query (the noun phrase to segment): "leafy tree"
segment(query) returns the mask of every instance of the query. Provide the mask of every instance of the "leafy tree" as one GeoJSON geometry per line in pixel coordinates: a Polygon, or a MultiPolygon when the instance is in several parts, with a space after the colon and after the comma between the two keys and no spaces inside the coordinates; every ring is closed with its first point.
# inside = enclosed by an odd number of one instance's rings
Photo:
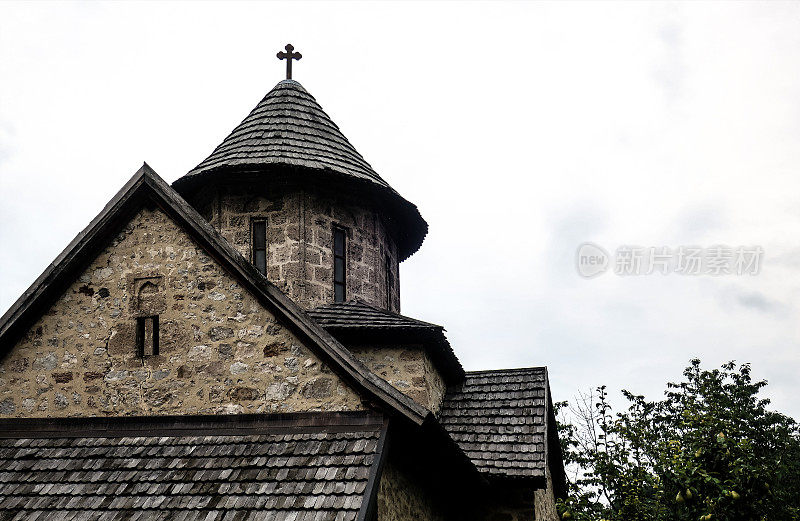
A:
{"type": "Polygon", "coordinates": [[[581,394],[575,405],[560,404],[560,432],[566,464],[570,470],[570,497],[558,505],[563,519],[585,520],[642,521],[779,521],[800,519],[800,430],[792,418],[766,409],[770,401],[758,396],[766,381],[753,381],[749,364],[736,365],[732,362],[710,371],[702,369],[699,360],[692,360],[681,383],[668,383],[663,400],[649,402],[642,396],[623,391],[628,408],[616,414],[609,403],[606,388],[599,387],[596,393],[581,394]],[[572,421],[562,421],[568,415],[572,421]]]}

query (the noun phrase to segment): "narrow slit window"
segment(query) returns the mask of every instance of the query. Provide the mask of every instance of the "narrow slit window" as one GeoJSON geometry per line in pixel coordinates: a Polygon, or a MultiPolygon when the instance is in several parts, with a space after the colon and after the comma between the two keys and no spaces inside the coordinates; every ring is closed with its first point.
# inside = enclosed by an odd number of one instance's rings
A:
{"type": "Polygon", "coordinates": [[[136,340],[138,353],[140,357],[144,357],[155,356],[159,354],[159,317],[157,315],[146,317],[138,317],[136,327],[136,340]]]}
{"type": "Polygon", "coordinates": [[[257,220],[252,222],[252,242],[253,262],[256,267],[261,273],[266,274],[267,255],[266,226],[266,220],[257,220]]]}
{"type": "Polygon", "coordinates": [[[392,267],[391,257],[387,254],[385,257],[385,275],[386,289],[385,287],[386,295],[386,306],[387,310],[392,310],[392,301],[394,289],[394,273],[392,267]]]}
{"type": "Polygon", "coordinates": [[[334,298],[335,302],[344,302],[346,297],[346,281],[345,277],[346,267],[346,233],[344,229],[338,228],[334,228],[334,298]]]}

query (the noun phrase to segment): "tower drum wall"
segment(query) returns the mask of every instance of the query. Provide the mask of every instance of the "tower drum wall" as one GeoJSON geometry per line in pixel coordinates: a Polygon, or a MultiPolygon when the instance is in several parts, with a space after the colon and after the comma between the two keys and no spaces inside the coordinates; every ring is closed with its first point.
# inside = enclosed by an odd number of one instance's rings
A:
{"type": "Polygon", "coordinates": [[[377,208],[354,195],[328,190],[285,185],[256,190],[246,185],[218,186],[197,199],[197,208],[243,256],[253,262],[253,224],[258,221],[266,222],[266,277],[306,310],[334,301],[334,272],[333,241],[334,229],[339,228],[346,232],[345,279],[346,285],[345,300],[358,299],[375,306],[396,312],[400,310],[398,251],[390,229],[377,208]]]}

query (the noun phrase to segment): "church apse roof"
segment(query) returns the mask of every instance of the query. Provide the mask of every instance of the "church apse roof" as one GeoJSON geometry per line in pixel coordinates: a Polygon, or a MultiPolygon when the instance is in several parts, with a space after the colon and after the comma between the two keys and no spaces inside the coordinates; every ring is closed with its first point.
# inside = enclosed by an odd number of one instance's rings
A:
{"type": "Polygon", "coordinates": [[[407,258],[419,248],[427,232],[427,225],[416,206],[404,199],[379,175],[353,146],[314,98],[298,81],[289,79],[280,81],[206,159],[172,184],[181,194],[202,182],[224,172],[228,175],[239,173],[250,175],[257,173],[264,179],[278,169],[320,175],[341,187],[359,185],[373,191],[386,204],[389,214],[398,221],[399,246],[402,260],[407,258]]]}

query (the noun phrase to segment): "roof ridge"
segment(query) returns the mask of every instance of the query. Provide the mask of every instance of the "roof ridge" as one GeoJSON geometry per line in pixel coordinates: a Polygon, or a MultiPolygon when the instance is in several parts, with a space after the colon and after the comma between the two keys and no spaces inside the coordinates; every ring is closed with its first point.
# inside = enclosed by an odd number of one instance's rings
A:
{"type": "Polygon", "coordinates": [[[525,373],[535,371],[540,371],[547,372],[547,366],[531,366],[533,367],[519,368],[493,369],[486,370],[472,371],[466,371],[466,376],[475,376],[483,374],[502,374],[525,373]]]}

